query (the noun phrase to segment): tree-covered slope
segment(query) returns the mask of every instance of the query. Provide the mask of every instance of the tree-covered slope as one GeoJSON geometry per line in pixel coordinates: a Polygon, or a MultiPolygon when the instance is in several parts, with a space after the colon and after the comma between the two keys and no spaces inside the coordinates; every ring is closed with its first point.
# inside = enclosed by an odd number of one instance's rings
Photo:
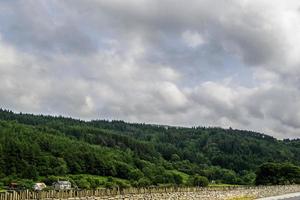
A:
{"type": "Polygon", "coordinates": [[[185,176],[198,174],[206,177],[210,180],[218,180],[224,183],[245,184],[252,184],[254,177],[254,173],[259,165],[266,162],[289,162],[300,165],[300,149],[298,141],[281,141],[269,136],[253,132],[229,129],[199,127],[195,128],[187,128],[140,124],[126,123],[122,121],[107,121],[103,120],[89,121],[84,121],[61,117],[41,116],[26,114],[16,114],[10,111],[0,110],[0,178],[4,179],[8,177],[19,178],[38,179],[42,177],[86,174],[115,177],[127,180],[132,185],[182,184],[185,176]]]}

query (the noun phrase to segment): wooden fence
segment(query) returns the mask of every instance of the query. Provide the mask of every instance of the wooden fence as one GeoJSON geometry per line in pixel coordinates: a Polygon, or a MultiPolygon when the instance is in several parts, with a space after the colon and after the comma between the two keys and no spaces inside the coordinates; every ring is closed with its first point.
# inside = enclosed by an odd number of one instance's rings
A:
{"type": "Polygon", "coordinates": [[[196,192],[216,190],[224,191],[225,190],[242,189],[240,190],[249,189],[252,187],[243,187],[231,186],[229,187],[211,187],[207,188],[195,187],[191,188],[187,187],[167,187],[163,188],[159,187],[141,188],[114,189],[106,189],[84,190],[66,190],[32,191],[28,190],[20,191],[8,191],[0,193],[0,200],[28,200],[49,199],[64,199],[73,198],[94,197],[98,197],[113,196],[127,194],[125,195],[132,194],[166,193],[183,192],[196,192]]]}

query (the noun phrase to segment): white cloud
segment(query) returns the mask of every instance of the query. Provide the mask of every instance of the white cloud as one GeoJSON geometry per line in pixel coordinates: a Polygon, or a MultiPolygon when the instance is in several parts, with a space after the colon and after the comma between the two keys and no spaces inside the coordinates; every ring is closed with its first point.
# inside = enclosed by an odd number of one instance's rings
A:
{"type": "Polygon", "coordinates": [[[205,41],[202,35],[199,34],[199,33],[188,30],[188,31],[183,32],[182,37],[184,41],[189,47],[194,48],[195,48],[205,43],[205,41]]]}

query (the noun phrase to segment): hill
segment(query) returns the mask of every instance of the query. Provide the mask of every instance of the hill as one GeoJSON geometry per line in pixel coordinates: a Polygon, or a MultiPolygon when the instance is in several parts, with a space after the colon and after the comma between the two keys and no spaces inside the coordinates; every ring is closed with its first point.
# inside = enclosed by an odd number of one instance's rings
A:
{"type": "Polygon", "coordinates": [[[232,184],[252,184],[255,178],[255,172],[260,165],[267,162],[289,162],[300,166],[300,144],[298,140],[278,140],[270,136],[254,132],[230,129],[197,127],[191,128],[129,123],[121,121],[111,121],[101,120],[85,121],[62,117],[25,114],[18,114],[5,110],[0,110],[0,181],[4,186],[15,180],[41,180],[49,183],[56,179],[68,179],[82,187],[110,187],[116,185],[124,187],[130,186],[142,186],[168,184],[188,184],[190,177],[197,174],[206,177],[211,181],[232,184]]]}

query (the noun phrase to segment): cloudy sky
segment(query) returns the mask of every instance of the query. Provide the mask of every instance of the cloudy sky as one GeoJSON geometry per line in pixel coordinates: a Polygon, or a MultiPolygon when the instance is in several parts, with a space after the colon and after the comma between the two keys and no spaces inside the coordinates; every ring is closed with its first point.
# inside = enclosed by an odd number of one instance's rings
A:
{"type": "Polygon", "coordinates": [[[132,122],[142,122],[186,126],[213,126],[230,127],[264,132],[279,138],[291,138],[300,137],[300,0],[294,0],[143,0],[0,0],[0,107],[19,112],[39,113],[70,116],[83,119],[120,119],[132,122]]]}

